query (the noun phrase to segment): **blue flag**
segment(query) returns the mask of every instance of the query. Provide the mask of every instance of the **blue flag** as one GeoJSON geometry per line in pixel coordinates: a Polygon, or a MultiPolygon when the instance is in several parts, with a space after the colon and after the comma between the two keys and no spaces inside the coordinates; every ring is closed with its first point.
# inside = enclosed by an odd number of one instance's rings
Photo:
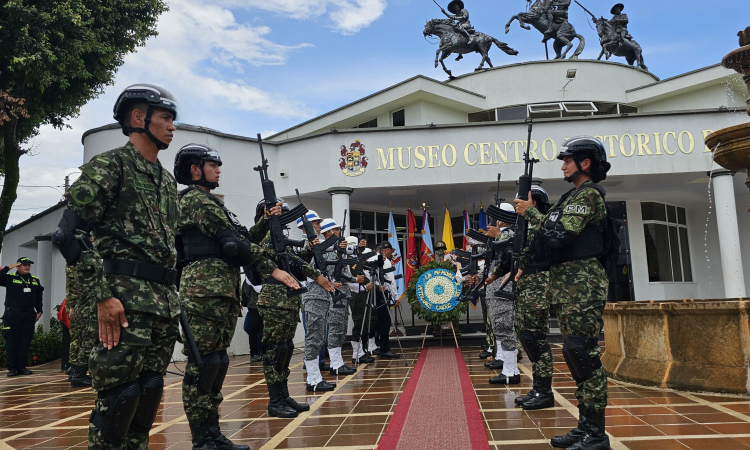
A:
{"type": "Polygon", "coordinates": [[[397,288],[397,298],[394,300],[400,300],[405,294],[405,286],[404,271],[401,248],[399,244],[392,212],[390,212],[388,226],[388,241],[394,249],[391,258],[392,265],[396,268],[393,276],[402,275],[400,278],[395,281],[397,288]]]}
{"type": "Polygon", "coordinates": [[[480,207],[480,210],[478,218],[478,231],[485,233],[487,232],[487,225],[486,216],[483,207],[480,207]]]}

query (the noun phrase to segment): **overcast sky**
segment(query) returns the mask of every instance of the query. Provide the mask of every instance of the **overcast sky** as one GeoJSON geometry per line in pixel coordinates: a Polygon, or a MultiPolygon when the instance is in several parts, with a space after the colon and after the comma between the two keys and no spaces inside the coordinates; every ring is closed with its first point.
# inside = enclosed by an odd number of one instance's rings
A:
{"type": "MultiPolygon", "coordinates": [[[[46,126],[30,144],[34,155],[21,158],[21,186],[51,186],[47,187],[19,187],[19,195],[10,216],[9,227],[59,202],[64,177],[83,163],[82,132],[112,122],[112,105],[123,88],[138,82],[156,83],[173,92],[180,100],[179,121],[241,135],[270,134],[302,122],[418,74],[442,80],[446,74],[433,67],[435,47],[424,40],[422,33],[426,20],[443,16],[432,0],[170,0],[170,10],[159,19],[159,35],[126,59],[116,77],[116,84],[107,88],[105,94],[83,107],[80,116],[69,120],[70,129],[58,131],[46,126]]],[[[632,36],[641,44],[648,69],[662,79],[721,62],[722,56],[738,46],[737,32],[750,25],[748,0],[681,1],[673,0],[634,0],[625,2],[632,36]]],[[[495,65],[544,59],[540,32],[521,30],[515,22],[509,34],[504,34],[504,25],[513,14],[526,10],[525,0],[465,0],[474,27],[507,43],[521,53],[513,58],[493,48],[490,55],[495,65]]],[[[573,3],[569,19],[588,42],[581,59],[595,59],[599,53],[598,38],[582,9],[573,3]]],[[[445,60],[455,75],[470,72],[479,64],[479,55],[469,55],[459,62],[445,60]]],[[[608,17],[614,1],[585,0],[580,3],[596,14],[608,17]]],[[[439,0],[445,8],[448,0],[439,0]]]]}

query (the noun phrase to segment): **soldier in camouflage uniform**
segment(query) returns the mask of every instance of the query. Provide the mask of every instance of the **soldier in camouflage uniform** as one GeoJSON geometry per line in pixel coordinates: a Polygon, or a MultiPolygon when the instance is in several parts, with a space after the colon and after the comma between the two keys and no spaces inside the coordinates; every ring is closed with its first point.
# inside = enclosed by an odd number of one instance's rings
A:
{"type": "Polygon", "coordinates": [[[114,116],[130,140],[124,146],[98,155],[81,167],[82,174],[66,195],[68,207],[52,237],[68,264],[75,264],[80,289],[96,305],[97,323],[94,330],[99,339],[90,354],[89,367],[97,396],[91,416],[88,437],[88,449],[148,449],[149,434],[162,398],[164,376],[178,335],[178,304],[175,267],[176,263],[175,235],[178,216],[177,187],[174,179],[158,160],[159,151],[167,148],[175,131],[176,101],[168,91],[153,85],[140,84],[128,87],[119,97],[114,109],[114,116]],[[85,237],[91,230],[96,241],[96,248],[85,237]]]}
{"type": "MultiPolygon", "coordinates": [[[[181,270],[180,297],[203,364],[198,366],[187,345],[182,351],[188,358],[182,389],[183,403],[192,434],[193,450],[249,450],[248,446],[235,445],[220,432],[218,408],[223,399],[221,391],[229,365],[229,357],[226,350],[230,344],[241,312],[240,297],[240,266],[251,264],[265,278],[271,277],[293,288],[299,287],[295,280],[287,273],[279,269],[258,245],[270,228],[265,213],[249,231],[240,225],[237,219],[211,191],[219,186],[221,160],[218,151],[202,144],[187,144],[176,154],[173,174],[179,183],[192,186],[181,192],[178,249],[181,270]]],[[[276,205],[269,213],[281,215],[281,205],[276,205]]]]}
{"type": "Polygon", "coordinates": [[[71,387],[84,387],[93,385],[88,372],[89,355],[94,344],[93,337],[91,333],[90,324],[93,320],[91,306],[88,301],[88,297],[78,287],[75,265],[66,265],[66,305],[70,319],[70,327],[71,341],[69,353],[69,360],[73,371],[71,379],[71,387]]]}
{"type": "MultiPolygon", "coordinates": [[[[271,279],[265,279],[258,300],[258,308],[264,324],[262,342],[265,351],[264,364],[264,373],[270,396],[268,410],[270,417],[295,418],[300,411],[292,405],[294,401],[289,395],[287,383],[290,372],[289,366],[294,350],[293,338],[300,318],[301,295],[289,295],[288,288],[271,279]]],[[[288,256],[292,260],[294,276],[298,278],[309,278],[329,292],[335,290],[327,278],[288,249],[288,256]]],[[[267,234],[263,242],[264,249],[277,265],[281,264],[282,255],[276,253],[271,243],[270,234],[267,234]]]]}
{"type": "Polygon", "coordinates": [[[605,410],[607,403],[607,377],[600,361],[600,349],[598,341],[603,325],[603,310],[607,298],[609,281],[606,272],[597,258],[607,252],[604,240],[607,222],[607,212],[604,199],[605,191],[597,183],[605,179],[610,167],[603,144],[594,137],[572,137],[562,148],[558,158],[564,161],[562,168],[566,181],[573,183],[576,187],[562,196],[545,216],[530,201],[517,199],[517,213],[523,215],[538,233],[535,239],[540,239],[537,251],[551,264],[547,294],[560,322],[560,329],[564,338],[563,355],[577,387],[575,394],[579,404],[579,425],[566,435],[552,437],[551,446],[579,450],[609,449],[609,440],[605,430],[605,410]]]}

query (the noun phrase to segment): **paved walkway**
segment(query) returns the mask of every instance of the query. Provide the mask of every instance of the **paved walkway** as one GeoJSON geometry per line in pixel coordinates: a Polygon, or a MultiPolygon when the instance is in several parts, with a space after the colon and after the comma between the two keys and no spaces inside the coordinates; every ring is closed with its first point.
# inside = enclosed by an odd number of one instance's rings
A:
{"type": "MultiPolygon", "coordinates": [[[[419,355],[416,349],[406,353],[408,367],[401,361],[383,361],[361,366],[357,374],[341,379],[337,391],[314,396],[305,395],[301,354],[295,355],[290,390],[298,400],[306,399],[312,406],[311,411],[291,420],[268,418],[266,412],[267,396],[260,365],[247,363],[248,357],[234,357],[224,388],[225,400],[220,409],[222,428],[228,436],[255,449],[279,449],[294,448],[352,450],[376,449],[419,355]]],[[[611,381],[607,425],[613,449],[656,450],[750,449],[750,397],[685,393],[640,387],[611,381]]],[[[30,377],[0,378],[0,449],[52,449],[85,448],[86,432],[94,395],[91,390],[70,387],[56,362],[33,369],[36,373],[30,377]]],[[[476,348],[463,349],[463,354],[478,400],[490,446],[494,450],[525,450],[550,449],[548,437],[567,431],[576,424],[574,385],[563,362],[559,345],[553,345],[556,367],[554,387],[557,401],[554,409],[526,413],[513,405],[514,396],[527,391],[531,384],[530,363],[526,359],[521,366],[523,384],[507,388],[488,385],[488,380],[494,373],[484,367],[476,348]]],[[[170,374],[166,380],[165,396],[153,430],[150,448],[154,450],[190,450],[190,435],[181,402],[180,378],[170,374]]]]}

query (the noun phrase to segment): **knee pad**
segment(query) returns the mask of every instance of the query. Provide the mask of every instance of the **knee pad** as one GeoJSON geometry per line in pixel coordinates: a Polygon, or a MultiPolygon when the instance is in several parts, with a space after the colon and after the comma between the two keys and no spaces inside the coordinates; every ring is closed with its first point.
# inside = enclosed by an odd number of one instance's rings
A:
{"type": "Polygon", "coordinates": [[[587,339],[581,336],[572,335],[564,340],[562,353],[567,364],[575,381],[579,384],[589,379],[595,369],[601,367],[601,363],[598,357],[593,358],[589,356],[589,351],[596,346],[596,338],[587,339]]]}
{"type": "Polygon", "coordinates": [[[224,351],[219,352],[219,369],[217,374],[214,380],[212,388],[212,392],[217,393],[221,392],[226,375],[228,371],[229,365],[229,358],[226,350],[222,350],[224,351]]]}
{"type": "Polygon", "coordinates": [[[287,351],[284,366],[285,369],[289,369],[290,364],[294,353],[294,348],[295,350],[294,344],[292,340],[290,340],[286,342],[287,351]]]}
{"type": "Polygon", "coordinates": [[[541,355],[540,348],[537,343],[536,334],[528,330],[524,330],[520,332],[519,339],[524,350],[532,363],[536,362],[540,359],[541,355]]]}
{"type": "Polygon", "coordinates": [[[135,380],[108,390],[98,392],[98,399],[107,400],[108,406],[106,412],[100,412],[95,408],[91,415],[89,421],[100,430],[104,439],[109,443],[115,446],[120,446],[124,443],[127,436],[128,430],[138,407],[140,395],[140,386],[135,380]]]}
{"type": "MultiPolygon", "coordinates": [[[[197,376],[192,376],[186,375],[184,378],[184,382],[188,384],[195,384],[202,394],[206,394],[210,393],[215,380],[219,373],[221,366],[221,358],[218,352],[213,352],[205,355],[201,355],[202,363],[198,368],[198,372],[197,376]]],[[[188,358],[189,363],[195,363],[193,357],[188,358]]]]}
{"type": "Polygon", "coordinates": [[[140,433],[148,433],[154,423],[162,397],[164,383],[163,378],[158,372],[145,372],[140,375],[137,381],[140,387],[140,398],[137,409],[130,427],[131,430],[140,433]]]}

